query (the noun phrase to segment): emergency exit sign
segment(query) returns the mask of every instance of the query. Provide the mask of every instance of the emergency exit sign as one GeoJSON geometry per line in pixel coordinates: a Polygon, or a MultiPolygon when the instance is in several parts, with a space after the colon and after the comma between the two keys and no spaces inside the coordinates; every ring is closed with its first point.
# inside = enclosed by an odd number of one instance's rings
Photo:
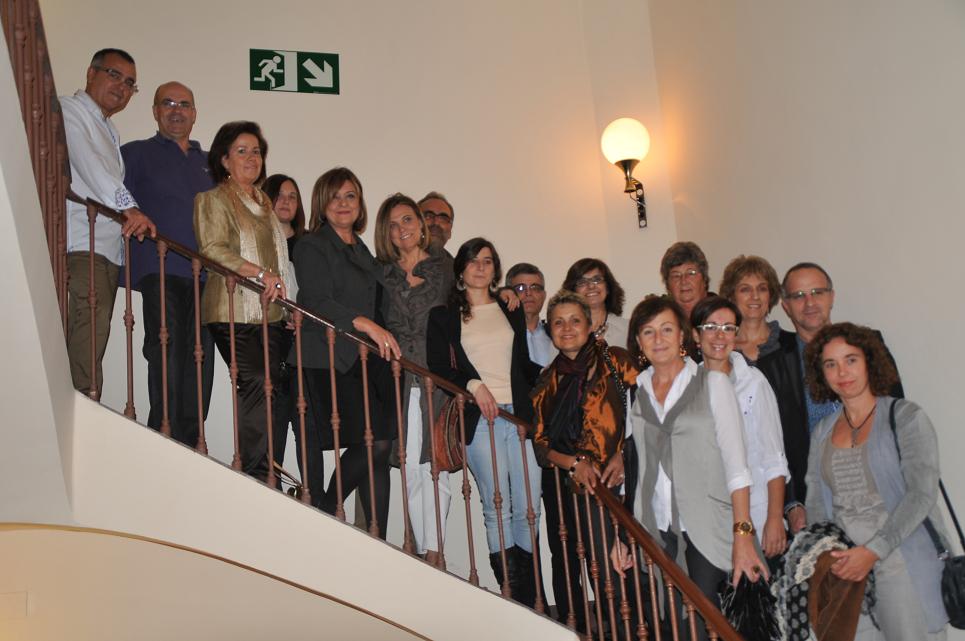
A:
{"type": "Polygon", "coordinates": [[[318,93],[339,94],[339,54],[280,50],[250,49],[249,74],[251,90],[308,93],[318,93]]]}

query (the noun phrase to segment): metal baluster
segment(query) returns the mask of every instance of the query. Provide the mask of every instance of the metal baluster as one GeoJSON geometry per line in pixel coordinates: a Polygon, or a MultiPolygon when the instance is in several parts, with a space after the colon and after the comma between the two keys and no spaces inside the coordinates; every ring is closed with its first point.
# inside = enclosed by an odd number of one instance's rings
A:
{"type": "MultiPolygon", "coordinates": [[[[574,520],[574,526],[576,531],[577,543],[576,549],[581,573],[581,578],[583,589],[583,604],[585,616],[585,623],[587,630],[587,636],[592,639],[592,622],[591,609],[589,603],[589,591],[590,585],[588,569],[589,563],[586,556],[586,547],[583,538],[583,530],[581,523],[580,511],[577,494],[574,492],[570,492],[573,506],[574,520]]],[[[597,634],[602,635],[602,622],[597,629],[597,634]]],[[[598,592],[594,592],[597,601],[598,603],[598,592]]]]}
{"type": "Polygon", "coordinates": [[[273,386],[271,378],[271,357],[269,327],[268,319],[270,302],[265,298],[262,302],[262,329],[264,382],[263,386],[265,398],[267,445],[267,484],[273,489],[277,489],[278,481],[274,468],[273,447],[273,386]]]}
{"type": "MultiPolygon", "coordinates": [[[[631,641],[630,621],[631,617],[631,609],[629,601],[627,597],[627,588],[625,576],[615,573],[619,584],[621,598],[620,599],[619,613],[624,627],[624,636],[627,641],[631,641]]],[[[611,514],[611,522],[613,527],[614,539],[614,546],[619,540],[619,525],[615,516],[611,514]]],[[[642,609],[637,609],[638,616],[642,618],[642,609]]],[[[601,518],[603,508],[601,504],[601,518]]]]}
{"type": "MultiPolygon", "coordinates": [[[[435,431],[430,428],[430,473],[432,480],[435,505],[435,523],[437,535],[438,556],[435,562],[436,567],[445,570],[444,547],[439,482],[439,475],[438,462],[436,456],[436,438],[435,431]]],[[[431,378],[424,378],[429,425],[431,425],[435,416],[433,399],[434,385],[431,378]]]]}
{"type": "Polygon", "coordinates": [[[299,436],[301,447],[302,490],[300,499],[304,504],[311,505],[311,495],[308,480],[309,476],[308,471],[306,429],[306,418],[307,404],[304,394],[304,383],[302,359],[302,334],[303,316],[302,312],[296,310],[293,315],[293,320],[295,335],[297,384],[298,390],[296,405],[299,416],[299,436]]]}
{"type": "MultiPolygon", "coordinates": [[[[615,587],[612,578],[611,569],[609,561],[609,553],[610,547],[607,540],[606,531],[606,517],[602,503],[596,498],[598,513],[600,536],[600,555],[604,572],[604,593],[606,597],[611,634],[615,638],[617,634],[617,627],[615,603],[615,587]]],[[[590,504],[589,495],[587,495],[587,499],[588,507],[590,504]]]]}
{"type": "Polygon", "coordinates": [[[530,476],[526,445],[526,428],[520,425],[515,425],[520,443],[525,491],[527,502],[526,518],[529,526],[533,561],[533,570],[535,585],[535,594],[534,609],[539,613],[544,613],[545,607],[541,588],[542,584],[539,568],[538,530],[533,503],[532,490],[529,482],[530,476]]]}
{"type": "Polygon", "coordinates": [[[201,321],[200,283],[201,265],[199,258],[192,258],[192,270],[194,305],[194,316],[195,344],[193,354],[195,363],[198,425],[198,440],[195,449],[206,456],[208,452],[206,443],[204,419],[203,378],[203,367],[204,353],[201,336],[202,329],[201,321]]]}
{"type": "Polygon", "coordinates": [[[659,603],[656,584],[656,572],[652,558],[641,550],[647,568],[649,589],[651,598],[651,603],[656,641],[662,641],[662,626],[660,622],[659,603]]]}
{"type": "Polygon", "coordinates": [[[462,469],[462,493],[464,498],[468,544],[468,553],[470,565],[469,581],[472,585],[479,586],[479,579],[475,559],[470,499],[471,491],[469,476],[466,439],[465,432],[465,396],[457,393],[456,400],[459,417],[460,443],[463,464],[462,469]]]}
{"type": "Polygon", "coordinates": [[[364,443],[366,448],[369,485],[370,515],[368,530],[372,536],[378,537],[380,532],[377,513],[376,500],[374,466],[374,437],[371,426],[368,369],[368,348],[363,344],[359,344],[359,352],[362,368],[362,378],[364,413],[364,443]]]}
{"type": "Polygon", "coordinates": [[[168,382],[168,346],[170,338],[167,326],[166,317],[166,255],[168,250],[167,243],[162,240],[157,240],[157,249],[159,260],[160,306],[160,321],[159,338],[161,351],[162,387],[162,410],[161,433],[169,437],[171,436],[171,429],[169,413],[168,382]]]}
{"type": "Polygon", "coordinates": [[[502,505],[503,501],[500,489],[494,431],[494,421],[487,418],[491,455],[494,493],[493,500],[495,510],[499,545],[500,562],[503,570],[503,582],[501,588],[502,596],[511,597],[511,586],[510,588],[507,555],[505,543],[505,536],[502,519],[502,505]]]}
{"type": "Polygon", "coordinates": [[[589,536],[590,556],[590,573],[593,584],[594,598],[598,628],[598,632],[603,638],[603,615],[601,602],[603,594],[600,588],[599,577],[600,579],[599,565],[597,555],[597,547],[594,542],[594,536],[592,524],[591,507],[588,493],[583,493],[586,519],[586,529],[589,536]]]}
{"type": "Polygon", "coordinates": [[[237,392],[238,367],[236,357],[235,330],[235,305],[234,294],[236,287],[236,280],[234,276],[230,275],[225,278],[226,288],[228,293],[229,333],[230,358],[229,369],[231,380],[233,430],[234,442],[234,453],[232,461],[232,468],[239,471],[242,469],[239,438],[239,414],[237,392]]]}
{"type": "MultiPolygon", "coordinates": [[[[553,470],[554,474],[556,496],[559,515],[559,526],[558,531],[562,546],[565,578],[566,582],[566,596],[569,607],[567,618],[566,625],[572,629],[576,629],[576,624],[575,607],[572,586],[572,579],[570,569],[568,542],[568,530],[566,526],[563,502],[563,494],[560,477],[560,469],[554,466],[553,470]]],[[[557,603],[560,601],[560,595],[556,595],[557,603]]]]}
{"type": "Polygon", "coordinates": [[[403,415],[403,404],[401,387],[402,373],[401,363],[395,358],[391,363],[391,369],[393,377],[395,394],[398,436],[398,450],[402,497],[403,513],[403,550],[410,554],[414,554],[416,550],[413,541],[411,519],[408,496],[408,483],[406,467],[407,456],[406,449],[406,434],[408,429],[415,429],[415,426],[408,426],[403,415]]]}
{"type": "MultiPolygon", "coordinates": [[[[636,631],[637,640],[644,640],[648,639],[648,632],[645,620],[645,610],[643,602],[643,594],[640,581],[640,572],[639,561],[637,553],[637,545],[633,537],[628,532],[628,545],[632,558],[633,563],[632,570],[635,593],[635,599],[638,616],[636,631]]],[[[656,636],[659,641],[660,636],[659,629],[659,614],[657,610],[656,600],[654,597],[653,624],[656,628],[656,636]]]]}
{"type": "Polygon", "coordinates": [[[668,614],[671,624],[671,632],[673,641],[679,641],[679,629],[675,593],[675,586],[672,579],[664,573],[663,578],[666,588],[668,596],[668,614]]]}
{"type": "Polygon", "coordinates": [[[126,334],[127,400],[123,414],[131,419],[136,421],[136,414],[134,400],[133,350],[133,338],[134,316],[132,310],[132,301],[130,267],[131,260],[130,253],[130,237],[123,237],[125,261],[124,269],[125,273],[125,303],[124,322],[126,334]]]}
{"type": "Polygon", "coordinates": [[[691,639],[691,641],[697,641],[697,625],[695,608],[688,598],[681,592],[681,598],[683,601],[687,613],[691,639]]]}
{"type": "Polygon", "coordinates": [[[335,362],[335,340],[336,336],[334,328],[328,327],[326,333],[328,347],[332,405],[331,424],[333,435],[333,443],[335,459],[336,508],[335,517],[345,522],[344,503],[340,455],[340,420],[338,410],[336,373],[335,362]]]}

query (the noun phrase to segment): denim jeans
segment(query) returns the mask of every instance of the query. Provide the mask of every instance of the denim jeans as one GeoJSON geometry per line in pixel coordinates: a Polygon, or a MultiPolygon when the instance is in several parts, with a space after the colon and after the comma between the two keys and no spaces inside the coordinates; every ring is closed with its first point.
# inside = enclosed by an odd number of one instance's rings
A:
{"type": "MultiPolygon", "coordinates": [[[[502,500],[501,512],[504,541],[507,550],[516,545],[528,552],[532,552],[529,524],[526,515],[528,506],[525,482],[529,483],[531,500],[536,519],[535,526],[537,533],[539,528],[541,494],[540,489],[541,470],[536,461],[531,440],[526,439],[525,446],[528,479],[524,472],[517,426],[498,416],[493,424],[493,430],[499,489],[502,500]]],[[[495,485],[493,473],[493,449],[490,442],[489,423],[481,416],[472,441],[467,448],[468,463],[479,490],[490,553],[499,552],[500,545],[497,515],[494,500],[495,485]]],[[[500,405],[499,407],[512,413],[512,404],[500,405]]]]}

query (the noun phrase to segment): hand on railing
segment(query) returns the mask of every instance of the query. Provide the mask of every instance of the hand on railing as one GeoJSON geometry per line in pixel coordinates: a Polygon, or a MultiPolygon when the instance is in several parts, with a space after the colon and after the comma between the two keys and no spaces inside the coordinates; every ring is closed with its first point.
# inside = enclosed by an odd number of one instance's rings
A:
{"type": "Polygon", "coordinates": [[[124,220],[122,224],[122,234],[126,237],[135,236],[139,241],[143,241],[146,234],[155,239],[157,233],[156,226],[147,215],[136,208],[130,208],[123,211],[124,216],[124,220]]]}
{"type": "Polygon", "coordinates": [[[489,421],[493,421],[500,413],[500,409],[493,395],[485,384],[480,384],[473,393],[473,397],[483,416],[489,421]]]}
{"type": "Polygon", "coordinates": [[[266,271],[263,275],[260,282],[265,286],[261,296],[263,302],[273,302],[279,299],[284,300],[287,298],[287,290],[284,282],[280,275],[275,274],[271,272],[266,271]]]}
{"type": "Polygon", "coordinates": [[[396,359],[401,359],[401,350],[393,334],[370,319],[363,316],[358,316],[353,321],[353,327],[358,331],[363,333],[372,339],[381,357],[387,360],[396,359]]]}
{"type": "Polygon", "coordinates": [[[609,488],[615,487],[624,483],[625,477],[623,455],[617,455],[611,457],[603,471],[601,478],[602,482],[609,488]]]}

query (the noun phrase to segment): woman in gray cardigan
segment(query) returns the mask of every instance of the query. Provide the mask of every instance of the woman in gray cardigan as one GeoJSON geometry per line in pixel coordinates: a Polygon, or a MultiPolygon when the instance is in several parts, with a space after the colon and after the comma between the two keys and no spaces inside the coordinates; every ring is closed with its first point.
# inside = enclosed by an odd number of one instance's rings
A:
{"type": "MultiPolygon", "coordinates": [[[[842,409],[817,424],[812,434],[807,476],[807,514],[811,521],[833,520],[856,544],[855,548],[830,553],[837,558],[830,571],[842,580],[861,581],[874,570],[876,598],[873,614],[886,641],[944,639],[947,617],[941,600],[940,583],[942,564],[922,521],[927,517],[944,539],[941,516],[936,505],[939,475],[937,438],[929,418],[917,405],[886,395],[898,376],[878,335],[872,330],[849,323],[838,323],[821,329],[805,350],[805,370],[812,397],[817,401],[840,400],[842,409]],[[894,402],[895,429],[893,433],[889,416],[894,402]]],[[[856,639],[876,639],[878,632],[869,618],[862,614],[856,639]]]]}

